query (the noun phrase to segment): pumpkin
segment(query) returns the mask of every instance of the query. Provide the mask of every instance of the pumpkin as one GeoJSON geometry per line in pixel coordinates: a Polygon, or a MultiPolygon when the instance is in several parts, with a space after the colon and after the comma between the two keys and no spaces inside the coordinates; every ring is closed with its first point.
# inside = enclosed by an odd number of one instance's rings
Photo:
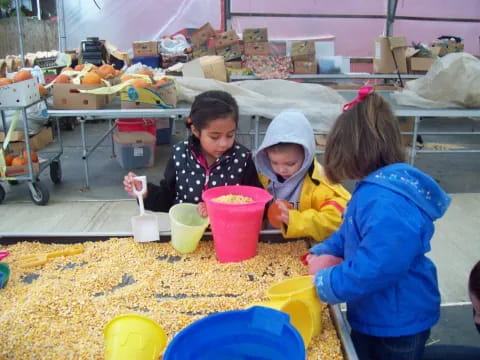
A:
{"type": "Polygon", "coordinates": [[[70,83],[70,79],[67,75],[63,74],[61,74],[56,77],[55,83],[59,84],[62,83],[70,83]]]}
{"type": "MultiPolygon", "coordinates": [[[[38,162],[38,156],[36,152],[32,150],[33,151],[30,151],[31,158],[32,162],[38,162]]],[[[26,150],[24,150],[22,154],[22,156],[26,161],[27,163],[28,159],[28,154],[26,150]]]]}
{"type": "Polygon", "coordinates": [[[12,164],[13,156],[11,154],[7,154],[6,156],[5,154],[4,161],[5,159],[6,166],[11,166],[12,164]]]}
{"type": "Polygon", "coordinates": [[[14,74],[13,79],[14,82],[19,82],[24,81],[30,79],[32,79],[32,75],[29,71],[25,70],[21,70],[14,74]]]}
{"type": "Polygon", "coordinates": [[[85,64],[78,64],[80,65],[76,65],[74,69],[76,71],[82,71],[85,66],[85,64]]]}
{"type": "Polygon", "coordinates": [[[66,67],[62,69],[61,72],[62,73],[66,71],[73,71],[74,69],[70,67],[66,67]]]}
{"type": "Polygon", "coordinates": [[[38,84],[38,86],[39,92],[41,97],[45,97],[48,96],[48,91],[42,84],[38,84]]]}
{"type": "Polygon", "coordinates": [[[115,70],[113,66],[108,64],[104,64],[98,68],[97,73],[99,76],[105,79],[111,78],[115,76],[115,70]]]}
{"type": "Polygon", "coordinates": [[[138,74],[146,75],[150,77],[153,77],[154,75],[152,71],[147,68],[143,68],[138,71],[138,74]]]}
{"type": "Polygon", "coordinates": [[[272,203],[269,207],[267,211],[267,216],[268,220],[273,227],[277,228],[281,228],[282,220],[281,222],[280,217],[282,213],[282,211],[279,204],[281,203],[285,205],[288,209],[293,209],[293,205],[287,201],[285,200],[276,200],[276,201],[272,203]]]}
{"type": "Polygon", "coordinates": [[[94,72],[90,72],[86,74],[85,75],[81,80],[81,84],[86,85],[97,85],[102,83],[102,80],[100,76],[94,72]]]}
{"type": "Polygon", "coordinates": [[[0,78],[0,86],[2,86],[11,85],[14,81],[12,79],[6,78],[0,78]]]}
{"type": "Polygon", "coordinates": [[[131,86],[137,88],[144,88],[149,86],[152,84],[147,81],[143,79],[136,79],[132,81],[131,86]]]}
{"type": "Polygon", "coordinates": [[[26,162],[26,161],[24,162],[25,159],[23,157],[19,156],[12,158],[11,166],[23,166],[26,162]]]}

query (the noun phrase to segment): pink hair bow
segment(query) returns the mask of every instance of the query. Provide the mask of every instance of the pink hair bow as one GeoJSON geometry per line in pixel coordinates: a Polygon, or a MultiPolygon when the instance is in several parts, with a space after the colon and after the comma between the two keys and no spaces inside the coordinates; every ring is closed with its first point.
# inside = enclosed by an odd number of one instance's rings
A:
{"type": "Polygon", "coordinates": [[[343,111],[347,111],[351,109],[354,105],[361,102],[370,94],[374,92],[374,88],[371,86],[364,86],[359,89],[357,97],[350,102],[344,105],[343,107],[343,111]]]}

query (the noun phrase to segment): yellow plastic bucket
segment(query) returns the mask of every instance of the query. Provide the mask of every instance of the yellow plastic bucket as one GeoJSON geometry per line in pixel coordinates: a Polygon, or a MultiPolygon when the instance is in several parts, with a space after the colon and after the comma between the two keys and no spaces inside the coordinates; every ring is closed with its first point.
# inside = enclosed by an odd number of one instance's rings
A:
{"type": "Polygon", "coordinates": [[[111,320],[104,328],[105,350],[105,360],[157,360],[166,345],[166,336],[164,330],[154,321],[146,317],[134,314],[127,314],[118,316],[111,320]]]}
{"type": "Polygon", "coordinates": [[[322,329],[322,322],[321,315],[323,306],[318,297],[313,283],[312,282],[312,276],[299,276],[301,277],[296,277],[280,282],[274,285],[267,290],[267,296],[273,301],[282,301],[294,299],[303,301],[307,304],[310,311],[313,323],[313,332],[312,336],[318,335],[322,329]]]}
{"type": "Polygon", "coordinates": [[[251,304],[250,306],[262,306],[272,308],[287,313],[290,317],[290,322],[300,334],[303,340],[305,348],[308,348],[310,342],[313,334],[313,321],[310,310],[306,301],[293,299],[291,300],[268,301],[251,304]]]}
{"type": "Polygon", "coordinates": [[[194,251],[197,247],[200,240],[209,224],[209,218],[204,218],[199,215],[196,204],[182,203],[173,206],[169,211],[169,215],[171,227],[171,243],[174,248],[181,253],[189,253],[194,251]]]}

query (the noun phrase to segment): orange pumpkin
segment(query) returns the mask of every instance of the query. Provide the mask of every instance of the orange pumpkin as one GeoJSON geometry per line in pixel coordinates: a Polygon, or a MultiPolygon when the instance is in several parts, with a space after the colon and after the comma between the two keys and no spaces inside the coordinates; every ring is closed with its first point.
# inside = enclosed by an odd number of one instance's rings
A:
{"type": "Polygon", "coordinates": [[[5,159],[6,166],[11,166],[12,164],[13,156],[9,154],[7,154],[4,159],[5,159]]]}
{"type": "MultiPolygon", "coordinates": [[[[32,161],[33,162],[38,162],[38,156],[36,152],[32,150],[31,149],[30,153],[32,161]]],[[[28,163],[28,154],[26,150],[24,150],[22,154],[22,156],[28,163]]]]}
{"type": "Polygon", "coordinates": [[[136,88],[144,88],[152,85],[151,84],[151,83],[143,79],[136,79],[132,81],[131,86],[135,87],[136,88]]]}
{"type": "Polygon", "coordinates": [[[75,70],[70,67],[66,67],[62,69],[61,72],[62,73],[66,71],[71,71],[75,70]]]}
{"type": "Polygon", "coordinates": [[[150,77],[153,77],[154,75],[152,71],[147,68],[143,68],[138,71],[138,74],[146,75],[150,77]]]}
{"type": "Polygon", "coordinates": [[[24,162],[24,158],[20,157],[22,156],[17,156],[12,159],[11,166],[21,166],[25,164],[27,162],[24,162]]]}
{"type": "Polygon", "coordinates": [[[281,228],[282,223],[280,219],[282,212],[281,207],[280,209],[279,203],[281,203],[285,205],[288,209],[293,209],[293,205],[287,201],[285,200],[276,200],[276,201],[272,203],[269,207],[267,211],[267,216],[268,220],[273,227],[277,228],[281,228]]]}
{"type": "Polygon", "coordinates": [[[25,70],[21,70],[14,74],[13,79],[14,82],[19,82],[24,81],[30,79],[32,79],[32,75],[29,71],[25,70]]]}
{"type": "Polygon", "coordinates": [[[6,78],[0,78],[0,86],[2,86],[11,85],[14,81],[12,79],[6,78]]]}
{"type": "Polygon", "coordinates": [[[74,69],[76,71],[82,71],[85,66],[85,64],[78,64],[80,65],[76,65],[74,69]]]}
{"type": "Polygon", "coordinates": [[[81,84],[88,85],[97,85],[102,83],[102,80],[100,76],[94,72],[90,72],[86,74],[85,75],[81,80],[81,84]]]}
{"type": "Polygon", "coordinates": [[[97,73],[99,76],[105,79],[111,78],[115,76],[115,70],[113,66],[108,64],[104,64],[98,68],[97,73]]]}
{"type": "Polygon", "coordinates": [[[45,97],[48,96],[48,91],[42,84],[38,84],[38,86],[39,92],[41,97],[45,97]]]}
{"type": "Polygon", "coordinates": [[[67,75],[63,74],[61,74],[57,76],[55,82],[56,84],[65,83],[70,83],[70,79],[67,75]]]}

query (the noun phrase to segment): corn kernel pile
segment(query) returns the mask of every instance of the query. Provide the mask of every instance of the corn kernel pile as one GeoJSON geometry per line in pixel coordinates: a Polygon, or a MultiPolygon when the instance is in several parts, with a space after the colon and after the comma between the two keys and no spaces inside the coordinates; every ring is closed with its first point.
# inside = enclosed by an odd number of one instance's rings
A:
{"type": "Polygon", "coordinates": [[[245,196],[241,195],[227,194],[229,195],[223,195],[213,199],[213,201],[221,203],[237,204],[241,204],[252,203],[253,199],[250,197],[245,196]]]}
{"type": "MultiPolygon", "coordinates": [[[[8,261],[12,272],[9,283],[0,292],[0,359],[103,359],[104,351],[103,329],[109,320],[120,314],[135,312],[151,318],[162,326],[170,341],[174,334],[193,322],[211,313],[245,308],[252,303],[266,300],[265,291],[276,282],[306,273],[306,267],[298,260],[307,250],[305,243],[301,241],[278,244],[259,243],[257,256],[252,259],[238,263],[220,264],[215,257],[213,242],[204,240],[193,254],[179,255],[169,243],[135,243],[132,238],[113,238],[107,241],[84,242],[84,254],[55,258],[41,267],[26,269],[19,268],[19,257],[29,254],[56,251],[72,245],[44,244],[24,242],[0,248],[10,251],[11,255],[3,261],[8,261]]],[[[308,359],[338,360],[343,359],[339,341],[326,308],[323,314],[324,330],[320,335],[312,340],[308,352],[308,359]]]]}

